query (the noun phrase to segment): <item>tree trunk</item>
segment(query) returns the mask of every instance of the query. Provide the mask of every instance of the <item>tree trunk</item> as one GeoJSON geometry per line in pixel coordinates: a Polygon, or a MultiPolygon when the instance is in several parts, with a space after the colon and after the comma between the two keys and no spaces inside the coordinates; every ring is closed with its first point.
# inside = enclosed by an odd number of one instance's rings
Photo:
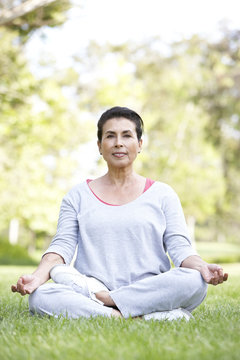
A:
{"type": "Polygon", "coordinates": [[[5,24],[10,23],[17,18],[25,15],[26,14],[35,10],[38,8],[48,5],[57,0],[26,0],[26,1],[15,7],[8,9],[4,9],[0,11],[0,26],[5,24]]]}
{"type": "Polygon", "coordinates": [[[19,231],[19,223],[18,219],[14,218],[12,219],[11,219],[9,227],[9,243],[13,245],[18,243],[19,231]]]}
{"type": "Polygon", "coordinates": [[[196,220],[194,216],[188,216],[186,220],[187,220],[187,224],[192,245],[194,249],[196,248],[195,233],[195,226],[196,220]]]}

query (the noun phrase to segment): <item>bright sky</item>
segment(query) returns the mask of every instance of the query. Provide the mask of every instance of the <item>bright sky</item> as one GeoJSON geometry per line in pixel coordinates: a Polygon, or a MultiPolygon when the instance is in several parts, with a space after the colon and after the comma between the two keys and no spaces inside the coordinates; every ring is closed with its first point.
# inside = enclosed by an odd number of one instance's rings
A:
{"type": "Polygon", "coordinates": [[[184,37],[188,37],[195,33],[199,33],[212,38],[217,36],[220,21],[226,19],[231,27],[240,28],[240,0],[234,0],[120,0],[75,0],[80,6],[73,8],[70,14],[70,20],[65,23],[61,28],[40,31],[47,36],[45,40],[41,40],[39,33],[34,36],[27,49],[29,57],[33,59],[38,54],[51,53],[54,58],[63,66],[69,64],[71,55],[80,51],[90,40],[94,40],[100,43],[109,42],[116,44],[130,40],[140,40],[150,36],[159,35],[165,43],[184,37]]]}

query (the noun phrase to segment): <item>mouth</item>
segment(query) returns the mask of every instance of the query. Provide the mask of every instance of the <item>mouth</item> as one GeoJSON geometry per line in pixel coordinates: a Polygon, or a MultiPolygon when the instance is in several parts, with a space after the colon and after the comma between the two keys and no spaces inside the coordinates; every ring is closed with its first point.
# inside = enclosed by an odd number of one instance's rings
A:
{"type": "Polygon", "coordinates": [[[121,158],[125,156],[127,154],[123,152],[116,152],[112,154],[114,157],[121,158]]]}

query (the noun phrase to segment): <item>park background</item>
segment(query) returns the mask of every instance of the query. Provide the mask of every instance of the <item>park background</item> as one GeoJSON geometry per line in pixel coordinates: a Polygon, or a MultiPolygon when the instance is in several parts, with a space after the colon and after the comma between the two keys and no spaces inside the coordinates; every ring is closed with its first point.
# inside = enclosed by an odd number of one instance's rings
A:
{"type": "Polygon", "coordinates": [[[240,183],[239,179],[240,129],[240,21],[238,17],[239,6],[236,1],[173,1],[122,1],[24,1],[2,0],[0,4],[0,144],[0,207],[0,264],[26,264],[33,259],[37,260],[48,245],[55,232],[61,199],[72,186],[89,178],[93,178],[104,173],[105,166],[99,157],[96,145],[96,123],[101,113],[111,106],[120,105],[135,109],[142,117],[145,123],[144,150],[137,160],[136,170],[145,176],[168,183],[176,190],[181,200],[192,240],[202,256],[209,261],[232,262],[240,260],[240,183]]]}
{"type": "Polygon", "coordinates": [[[199,1],[179,0],[98,0],[0,0],[0,249],[0,338],[1,360],[36,360],[48,359],[119,360],[145,359],[158,360],[239,360],[240,218],[240,183],[239,179],[240,127],[240,6],[237,0],[205,0],[199,1]],[[194,317],[191,321],[149,322],[138,319],[109,319],[103,318],[77,319],[31,316],[28,309],[28,297],[11,293],[10,287],[22,274],[31,273],[55,233],[61,199],[71,187],[85,180],[103,174],[106,168],[98,154],[96,143],[96,123],[102,112],[113,105],[128,106],[140,113],[145,123],[144,148],[136,162],[136,170],[144,176],[170,184],[179,194],[193,243],[205,260],[221,263],[229,275],[229,280],[219,287],[209,286],[207,298],[193,313],[194,317]]]}

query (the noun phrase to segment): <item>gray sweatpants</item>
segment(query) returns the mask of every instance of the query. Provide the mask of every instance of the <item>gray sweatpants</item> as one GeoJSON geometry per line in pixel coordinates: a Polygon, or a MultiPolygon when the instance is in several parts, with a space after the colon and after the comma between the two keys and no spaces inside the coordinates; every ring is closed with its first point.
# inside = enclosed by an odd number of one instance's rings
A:
{"type": "MultiPolygon", "coordinates": [[[[198,271],[186,268],[174,268],[167,272],[140,280],[127,286],[123,286],[116,290],[110,291],[109,294],[122,314],[124,318],[139,316],[157,311],[165,311],[180,308],[184,308],[191,311],[199,305],[205,298],[207,291],[207,285],[198,271]]],[[[110,317],[113,309],[99,304],[93,300],[81,294],[69,286],[53,283],[46,283],[34,291],[29,297],[29,306],[32,313],[46,314],[57,317],[60,315],[67,316],[70,318],[104,316],[110,317]]]]}

